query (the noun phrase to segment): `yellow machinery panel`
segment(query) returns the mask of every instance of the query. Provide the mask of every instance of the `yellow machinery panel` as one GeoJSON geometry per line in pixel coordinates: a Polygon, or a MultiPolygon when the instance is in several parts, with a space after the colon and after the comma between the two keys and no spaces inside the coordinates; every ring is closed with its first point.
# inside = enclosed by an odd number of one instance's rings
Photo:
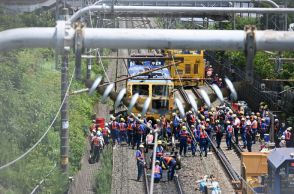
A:
{"type": "MultiPolygon", "coordinates": [[[[247,182],[250,187],[253,188],[261,187],[260,181],[260,177],[268,174],[268,170],[267,157],[268,153],[258,152],[242,152],[241,155],[241,174],[242,176],[247,182]]],[[[245,184],[243,184],[243,189],[242,187],[243,192],[249,194],[253,194],[252,190],[245,184]]]]}
{"type": "Polygon", "coordinates": [[[175,86],[181,86],[181,81],[184,86],[192,86],[203,85],[203,80],[201,80],[205,78],[205,66],[204,55],[204,51],[200,51],[199,53],[188,51],[184,53],[180,51],[174,50],[168,50],[168,55],[172,55],[175,58],[183,58],[183,62],[181,62],[176,66],[178,67],[172,66],[170,68],[170,73],[172,78],[177,78],[174,81],[175,86]],[[193,80],[193,78],[197,78],[200,79],[200,80],[193,80]],[[180,82],[179,78],[183,78],[180,82]]]}
{"type": "Polygon", "coordinates": [[[256,152],[242,152],[241,159],[241,165],[245,167],[245,171],[244,173],[245,177],[259,176],[264,175],[268,173],[267,161],[267,157],[268,153],[256,152]]]}
{"type": "MultiPolygon", "coordinates": [[[[157,119],[161,116],[165,115],[168,120],[169,118],[170,120],[172,111],[174,108],[174,99],[172,91],[174,89],[174,85],[173,82],[169,81],[151,80],[142,81],[136,80],[129,80],[127,84],[127,95],[128,99],[132,99],[131,98],[135,93],[139,93],[139,97],[137,103],[143,106],[144,103],[148,96],[149,97],[151,98],[151,102],[149,106],[149,108],[146,114],[146,118],[153,119],[157,119]]],[[[142,112],[138,110],[134,107],[131,111],[136,114],[140,113],[142,112]]]]}

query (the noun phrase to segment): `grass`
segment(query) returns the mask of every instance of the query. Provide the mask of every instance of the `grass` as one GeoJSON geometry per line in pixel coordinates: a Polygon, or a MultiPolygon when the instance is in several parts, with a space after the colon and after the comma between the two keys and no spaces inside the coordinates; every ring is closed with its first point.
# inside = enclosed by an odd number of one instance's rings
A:
{"type": "Polygon", "coordinates": [[[113,153],[112,146],[107,146],[103,151],[100,158],[100,165],[101,165],[97,175],[96,176],[96,181],[95,187],[94,189],[97,194],[109,194],[111,193],[112,175],[112,169],[113,163],[112,159],[113,153]]]}

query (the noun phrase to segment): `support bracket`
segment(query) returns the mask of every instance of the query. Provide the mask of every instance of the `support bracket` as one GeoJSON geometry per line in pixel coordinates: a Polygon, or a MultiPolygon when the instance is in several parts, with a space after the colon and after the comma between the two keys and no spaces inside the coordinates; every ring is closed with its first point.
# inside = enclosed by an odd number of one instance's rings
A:
{"type": "Polygon", "coordinates": [[[77,80],[81,80],[81,64],[82,60],[81,56],[83,52],[83,27],[84,27],[83,23],[79,22],[76,22],[74,26],[75,30],[75,43],[74,47],[75,57],[75,67],[76,65],[75,73],[75,77],[77,80]]]}
{"type": "Polygon", "coordinates": [[[255,32],[256,28],[255,26],[245,26],[246,37],[245,42],[245,47],[246,65],[246,80],[251,83],[252,83],[254,78],[253,77],[254,73],[253,69],[254,63],[254,59],[256,52],[256,51],[255,32]]]}

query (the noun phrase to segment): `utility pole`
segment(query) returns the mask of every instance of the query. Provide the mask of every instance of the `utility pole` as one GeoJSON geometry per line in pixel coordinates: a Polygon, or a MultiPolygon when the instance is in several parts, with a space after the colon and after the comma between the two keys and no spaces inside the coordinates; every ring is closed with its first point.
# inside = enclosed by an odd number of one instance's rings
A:
{"type": "MultiPolygon", "coordinates": [[[[61,110],[61,119],[60,140],[60,149],[61,171],[66,174],[67,174],[68,170],[68,166],[69,160],[68,161],[69,155],[69,122],[68,109],[69,111],[68,96],[67,92],[68,86],[68,62],[70,47],[64,47],[64,50],[62,58],[61,71],[61,101],[62,105],[61,110]]],[[[64,15],[63,19],[66,20],[68,16],[68,10],[64,8],[63,11],[63,15],[64,15]]]]}
{"type": "MultiPolygon", "coordinates": [[[[92,63],[92,58],[88,57],[90,58],[87,58],[87,70],[86,79],[90,79],[91,75],[92,63]]],[[[89,53],[90,56],[91,52],[90,54],[91,49],[88,49],[90,50],[85,51],[89,53]]]]}
{"type": "Polygon", "coordinates": [[[68,129],[69,129],[68,104],[68,96],[67,92],[68,84],[68,60],[69,48],[65,48],[63,56],[62,58],[61,75],[61,103],[63,103],[61,110],[61,120],[60,141],[60,148],[61,164],[61,168],[62,172],[67,173],[68,169],[68,165],[69,147],[69,134],[68,129]]]}

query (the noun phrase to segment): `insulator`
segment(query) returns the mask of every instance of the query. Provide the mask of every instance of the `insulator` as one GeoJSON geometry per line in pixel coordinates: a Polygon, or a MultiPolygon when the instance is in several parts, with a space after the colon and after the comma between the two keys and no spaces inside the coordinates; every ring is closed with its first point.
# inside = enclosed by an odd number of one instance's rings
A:
{"type": "Polygon", "coordinates": [[[115,86],[114,83],[110,83],[105,90],[101,100],[104,104],[105,103],[107,98],[112,90],[113,90],[114,86],[115,86]]]}
{"type": "Polygon", "coordinates": [[[231,97],[232,95],[233,100],[237,100],[237,93],[233,84],[226,76],[225,80],[226,84],[231,92],[231,97]]]}
{"type": "Polygon", "coordinates": [[[191,105],[195,113],[197,113],[198,109],[198,108],[197,104],[195,100],[191,94],[188,94],[188,97],[191,105]]]}
{"type": "Polygon", "coordinates": [[[146,116],[145,115],[148,109],[151,102],[151,98],[149,96],[145,101],[143,106],[142,113],[141,111],[142,116],[146,116]]]}
{"type": "Polygon", "coordinates": [[[119,106],[123,98],[126,93],[126,88],[124,88],[121,90],[120,91],[116,99],[114,107],[115,107],[115,109],[119,106]]]}
{"type": "Polygon", "coordinates": [[[128,110],[128,114],[130,115],[132,110],[134,106],[137,101],[138,97],[139,99],[139,94],[137,93],[133,95],[131,99],[131,102],[129,103],[128,110]]]}
{"type": "Polygon", "coordinates": [[[89,95],[92,95],[100,83],[102,79],[102,76],[98,76],[92,85],[89,91],[89,95]]]}
{"type": "Polygon", "coordinates": [[[180,112],[181,117],[184,118],[185,117],[185,113],[183,105],[179,99],[177,98],[175,98],[175,102],[180,112]]]}
{"type": "Polygon", "coordinates": [[[209,97],[206,91],[202,89],[199,90],[201,96],[203,99],[206,105],[209,107],[211,106],[211,102],[209,97]]]}
{"type": "Polygon", "coordinates": [[[216,84],[212,84],[211,86],[214,91],[216,94],[219,100],[222,102],[224,101],[223,95],[220,89],[216,84]]]}

